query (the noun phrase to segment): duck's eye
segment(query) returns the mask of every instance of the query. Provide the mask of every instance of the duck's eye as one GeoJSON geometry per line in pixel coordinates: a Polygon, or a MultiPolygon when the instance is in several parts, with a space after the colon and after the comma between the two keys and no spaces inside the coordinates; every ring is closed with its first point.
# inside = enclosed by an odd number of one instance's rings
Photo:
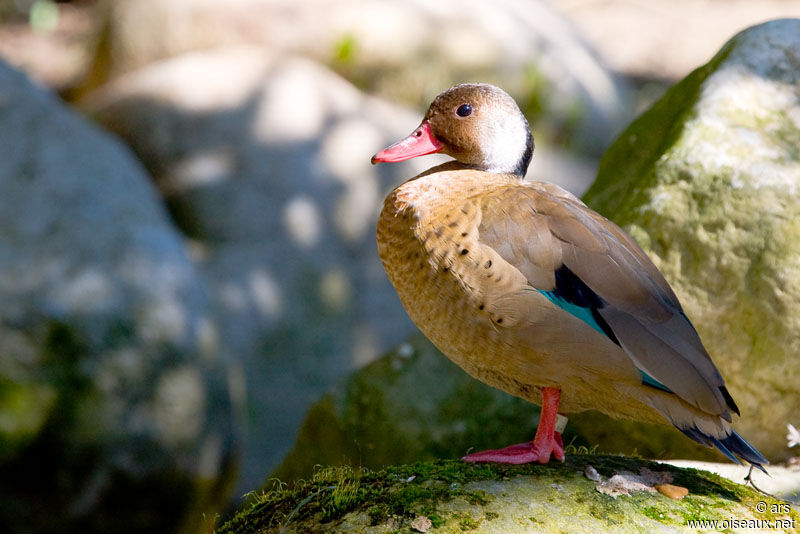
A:
{"type": "Polygon", "coordinates": [[[463,104],[457,108],[456,113],[458,116],[462,117],[466,117],[472,114],[473,109],[472,108],[470,104],[463,104]]]}

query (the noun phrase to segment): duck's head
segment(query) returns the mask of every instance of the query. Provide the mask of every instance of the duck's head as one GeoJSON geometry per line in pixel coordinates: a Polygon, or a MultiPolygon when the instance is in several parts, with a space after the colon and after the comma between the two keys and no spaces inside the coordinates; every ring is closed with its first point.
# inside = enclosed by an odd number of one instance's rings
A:
{"type": "Polygon", "coordinates": [[[402,161],[431,153],[440,152],[447,154],[469,167],[493,173],[509,173],[524,177],[533,153],[533,140],[528,123],[513,98],[499,88],[489,84],[473,83],[456,85],[437,96],[430,106],[420,126],[406,138],[375,154],[372,158],[372,163],[402,161]]]}

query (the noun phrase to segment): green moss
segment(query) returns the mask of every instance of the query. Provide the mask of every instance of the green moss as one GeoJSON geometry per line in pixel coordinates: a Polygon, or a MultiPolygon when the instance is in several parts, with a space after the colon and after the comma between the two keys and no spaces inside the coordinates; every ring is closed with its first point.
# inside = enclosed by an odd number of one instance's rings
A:
{"type": "Polygon", "coordinates": [[[257,494],[248,513],[239,513],[218,532],[240,532],[239,528],[252,526],[260,528],[268,528],[289,519],[301,521],[315,516],[322,522],[334,520],[367,502],[371,503],[367,513],[372,523],[377,524],[392,515],[410,518],[418,511],[429,517],[433,523],[441,525],[445,520],[436,514],[434,504],[458,496],[464,496],[469,503],[486,505],[489,497],[483,492],[462,490],[462,484],[476,476],[480,478],[493,475],[485,465],[471,466],[465,471],[463,463],[451,461],[431,464],[416,464],[372,472],[344,467],[319,469],[310,481],[297,481],[291,489],[285,484],[273,481],[268,489],[257,494]],[[261,516],[259,511],[270,510],[269,516],[261,516]]]}
{"type": "Polygon", "coordinates": [[[642,508],[642,512],[645,516],[660,522],[664,522],[664,515],[663,511],[660,507],[650,506],[646,506],[642,508]]]}
{"type": "Polygon", "coordinates": [[[436,513],[431,512],[425,514],[431,521],[432,527],[437,528],[441,526],[445,523],[445,518],[436,513]]]}
{"type": "Polygon", "coordinates": [[[367,513],[370,519],[370,525],[374,526],[384,521],[388,516],[388,507],[382,504],[370,507],[367,511],[367,513]]]}
{"type": "MultiPolygon", "coordinates": [[[[242,534],[252,532],[275,532],[282,526],[290,525],[299,532],[317,531],[311,526],[329,524],[333,527],[356,511],[365,514],[370,524],[379,525],[392,518],[407,526],[416,515],[427,515],[433,526],[470,530],[480,527],[486,521],[502,520],[502,516],[495,507],[504,496],[474,488],[474,484],[483,481],[500,481],[528,477],[538,500],[549,499],[560,506],[567,504],[578,514],[586,514],[599,520],[610,529],[627,524],[632,513],[669,525],[683,525],[690,519],[723,519],[741,509],[753,511],[759,501],[778,503],[750,489],[709,473],[691,469],[680,469],[647,461],[615,456],[589,455],[572,455],[562,464],[512,466],[488,464],[468,464],[458,461],[440,461],[391,467],[378,471],[371,471],[342,467],[319,469],[310,481],[299,481],[290,486],[275,482],[246,508],[218,530],[219,534],[242,534]],[[656,471],[670,471],[673,475],[674,483],[688,488],[691,494],[681,501],[673,501],[659,494],[642,493],[614,498],[596,491],[593,482],[585,478],[582,470],[590,463],[602,476],[609,477],[620,471],[638,472],[643,466],[656,471]]],[[[767,511],[758,518],[769,519],[786,515],[767,511]]],[[[533,523],[538,524],[543,520],[534,516],[525,516],[533,523]]],[[[800,518],[795,511],[790,516],[800,518]]]]}
{"type": "Polygon", "coordinates": [[[474,530],[480,526],[480,521],[472,518],[468,516],[463,516],[458,520],[458,525],[462,531],[467,531],[474,530]]]}
{"type": "Polygon", "coordinates": [[[324,522],[339,517],[351,509],[360,501],[363,496],[359,494],[360,484],[360,478],[357,476],[351,476],[347,470],[334,470],[332,475],[336,480],[336,484],[322,489],[330,489],[330,497],[322,508],[321,520],[324,522]]]}
{"type": "Polygon", "coordinates": [[[489,496],[483,491],[474,491],[466,493],[467,501],[471,504],[476,505],[480,505],[484,506],[490,502],[489,496]]]}

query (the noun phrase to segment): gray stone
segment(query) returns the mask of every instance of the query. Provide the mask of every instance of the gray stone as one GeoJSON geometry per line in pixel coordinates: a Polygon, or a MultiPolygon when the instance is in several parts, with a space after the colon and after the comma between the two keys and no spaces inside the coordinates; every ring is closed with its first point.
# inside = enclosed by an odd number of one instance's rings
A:
{"type": "Polygon", "coordinates": [[[0,530],[7,532],[88,531],[195,531],[205,513],[213,516],[226,497],[235,449],[229,366],[221,357],[202,282],[145,172],[125,148],[65,108],[18,73],[0,63],[0,302],[0,514],[0,530]]]}
{"type": "Polygon", "coordinates": [[[601,161],[598,179],[584,197],[587,203],[628,230],[649,254],[674,288],[724,378],[743,415],[734,427],[773,461],[790,457],[785,438],[786,424],[797,424],[800,404],[800,335],[800,137],[800,19],[782,19],[751,27],[732,38],[708,64],[698,69],[674,87],[620,136],[601,161]]]}

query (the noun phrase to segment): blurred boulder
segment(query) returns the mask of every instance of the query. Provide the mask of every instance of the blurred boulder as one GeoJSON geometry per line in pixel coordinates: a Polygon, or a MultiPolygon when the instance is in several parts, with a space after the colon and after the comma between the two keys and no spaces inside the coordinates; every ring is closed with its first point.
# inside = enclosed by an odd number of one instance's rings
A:
{"type": "Polygon", "coordinates": [[[204,513],[211,517],[226,500],[235,461],[235,449],[230,366],[222,359],[202,282],[145,172],[125,148],[61,106],[55,98],[33,86],[23,75],[0,63],[0,328],[0,532],[196,532],[204,513]]]}
{"type": "Polygon", "coordinates": [[[159,60],[189,51],[233,44],[260,44],[275,54],[301,54],[330,66],[358,86],[393,101],[402,101],[422,108],[437,94],[457,82],[482,81],[501,85],[518,100],[535,125],[541,137],[599,155],[630,118],[631,98],[623,85],[597,60],[570,23],[546,0],[502,0],[489,5],[479,0],[404,1],[378,0],[236,0],[221,2],[214,0],[110,0],[106,2],[108,38],[97,54],[109,60],[97,62],[104,71],[95,73],[95,80],[107,75],[113,78],[159,60]]]}
{"type": "Polygon", "coordinates": [[[800,79],[800,19],[781,19],[750,28],[734,36],[709,63],[690,74],[628,128],[603,157],[597,180],[584,197],[587,203],[628,230],[654,260],[674,288],[725,380],[743,416],[734,423],[737,430],[773,461],[790,457],[785,438],[787,424],[796,421],[800,398],[800,335],[800,79]]]}

